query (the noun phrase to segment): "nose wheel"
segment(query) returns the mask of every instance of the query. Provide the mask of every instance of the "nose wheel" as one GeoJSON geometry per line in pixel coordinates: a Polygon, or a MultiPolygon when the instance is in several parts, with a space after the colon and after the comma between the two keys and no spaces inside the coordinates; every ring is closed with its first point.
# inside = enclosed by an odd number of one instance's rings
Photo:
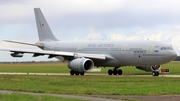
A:
{"type": "Polygon", "coordinates": [[[153,71],[152,74],[154,76],[159,76],[159,71],[153,71]]]}

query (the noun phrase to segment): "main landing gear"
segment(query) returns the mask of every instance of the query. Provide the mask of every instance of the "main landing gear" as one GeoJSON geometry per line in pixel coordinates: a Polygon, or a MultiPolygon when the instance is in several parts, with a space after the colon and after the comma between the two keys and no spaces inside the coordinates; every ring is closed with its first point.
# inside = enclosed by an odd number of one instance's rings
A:
{"type": "Polygon", "coordinates": [[[153,71],[152,74],[154,76],[159,76],[159,71],[153,71]]]}
{"type": "Polygon", "coordinates": [[[117,67],[116,66],[113,70],[111,69],[108,70],[108,74],[110,75],[114,74],[112,75],[122,75],[122,70],[120,68],[119,71],[117,67]]]}
{"type": "Polygon", "coordinates": [[[72,70],[70,70],[70,75],[84,75],[84,72],[80,72],[72,70]]]}

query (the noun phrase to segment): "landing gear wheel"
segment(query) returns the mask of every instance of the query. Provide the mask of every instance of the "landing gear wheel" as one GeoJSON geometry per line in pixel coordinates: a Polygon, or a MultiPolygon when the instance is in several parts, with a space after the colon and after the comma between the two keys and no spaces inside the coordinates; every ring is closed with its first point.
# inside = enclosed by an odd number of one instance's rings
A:
{"type": "Polygon", "coordinates": [[[115,75],[117,75],[117,70],[115,68],[113,71],[114,76],[115,75]]]}
{"type": "Polygon", "coordinates": [[[120,69],[117,71],[118,75],[122,75],[122,70],[120,69]]]}
{"type": "Polygon", "coordinates": [[[75,74],[74,70],[70,70],[70,75],[74,75],[75,74]]]}
{"type": "Polygon", "coordinates": [[[81,72],[80,75],[84,75],[84,72],[81,72]]]}
{"type": "Polygon", "coordinates": [[[159,76],[159,71],[153,71],[152,74],[154,76],[159,76]]]}
{"type": "Polygon", "coordinates": [[[75,75],[79,75],[79,72],[77,71],[75,71],[75,75]]]}
{"type": "Polygon", "coordinates": [[[156,76],[159,76],[159,71],[157,71],[156,74],[156,76]]]}
{"type": "Polygon", "coordinates": [[[109,76],[110,74],[111,76],[113,72],[110,68],[108,71],[109,76]]]}

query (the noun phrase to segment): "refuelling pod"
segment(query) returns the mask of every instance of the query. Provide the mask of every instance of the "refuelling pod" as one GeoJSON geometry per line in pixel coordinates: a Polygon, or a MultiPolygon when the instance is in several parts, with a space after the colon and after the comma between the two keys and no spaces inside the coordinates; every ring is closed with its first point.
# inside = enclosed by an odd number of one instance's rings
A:
{"type": "Polygon", "coordinates": [[[23,57],[23,55],[24,54],[15,52],[10,54],[12,57],[23,57]]]}

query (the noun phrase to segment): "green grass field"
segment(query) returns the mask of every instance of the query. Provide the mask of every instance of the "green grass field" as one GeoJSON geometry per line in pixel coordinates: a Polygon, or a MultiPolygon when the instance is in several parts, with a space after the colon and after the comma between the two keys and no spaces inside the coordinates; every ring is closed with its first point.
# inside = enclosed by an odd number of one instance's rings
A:
{"type": "Polygon", "coordinates": [[[180,88],[179,86],[180,78],[157,77],[131,77],[111,76],[40,76],[30,75],[32,76],[26,75],[21,76],[19,75],[2,75],[0,78],[0,89],[10,90],[17,91],[25,91],[29,92],[46,93],[70,94],[87,95],[101,94],[112,95],[163,95],[176,94],[180,94],[180,88]]]}
{"type": "Polygon", "coordinates": [[[57,97],[42,95],[34,95],[22,94],[14,93],[12,94],[0,94],[0,101],[87,101],[85,100],[76,99],[64,98],[57,97]]]}
{"type": "MultiPolygon", "coordinates": [[[[45,75],[47,76],[29,75],[0,75],[0,89],[4,90],[23,91],[31,92],[46,93],[70,94],[76,95],[92,95],[96,94],[115,95],[167,95],[180,94],[180,85],[179,87],[180,82],[180,78],[164,77],[136,77],[126,76],[128,77],[122,76],[94,76],[90,75],[80,76],[51,76],[45,75]]],[[[34,64],[1,64],[0,67],[0,71],[3,72],[29,72],[62,73],[69,73],[69,69],[67,68],[66,63],[36,63],[34,64]]],[[[170,69],[170,73],[168,74],[180,74],[180,62],[172,62],[161,66],[163,67],[161,68],[166,68],[170,69]]],[[[141,75],[147,74],[151,75],[151,73],[145,72],[137,69],[133,67],[122,67],[123,73],[126,74],[143,74],[141,75]]],[[[101,73],[107,74],[107,72],[109,68],[102,68],[102,72],[101,73]]]]}
{"type": "MultiPolygon", "coordinates": [[[[70,70],[68,69],[67,64],[68,63],[31,63],[31,64],[24,63],[22,64],[0,64],[0,72],[18,72],[33,73],[31,72],[40,73],[69,73],[70,70]]],[[[170,73],[168,74],[180,74],[180,62],[170,62],[170,63],[162,65],[162,68],[170,69],[170,73]]],[[[142,74],[147,74],[151,75],[151,72],[147,72],[139,70],[132,66],[124,66],[126,67],[121,67],[122,71],[123,69],[123,74],[139,74],[144,75],[142,74]]],[[[112,68],[108,68],[110,67],[103,68],[102,66],[101,72],[98,72],[99,75],[99,73],[103,74],[107,74],[108,69],[114,69],[112,68]]]]}

